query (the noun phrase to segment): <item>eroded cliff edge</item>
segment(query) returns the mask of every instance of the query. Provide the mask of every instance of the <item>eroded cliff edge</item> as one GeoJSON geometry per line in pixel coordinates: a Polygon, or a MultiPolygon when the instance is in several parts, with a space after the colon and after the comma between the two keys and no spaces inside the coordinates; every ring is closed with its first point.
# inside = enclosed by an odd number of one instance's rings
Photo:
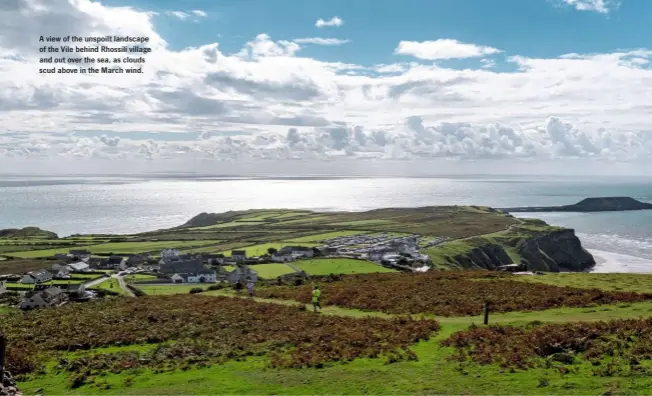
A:
{"type": "Polygon", "coordinates": [[[592,255],[584,249],[573,229],[551,226],[540,220],[534,219],[523,219],[521,224],[515,225],[504,231],[490,234],[453,241],[427,250],[436,267],[455,267],[469,269],[494,269],[498,266],[519,263],[528,270],[533,270],[557,272],[562,271],[583,271],[596,265],[592,255]]]}

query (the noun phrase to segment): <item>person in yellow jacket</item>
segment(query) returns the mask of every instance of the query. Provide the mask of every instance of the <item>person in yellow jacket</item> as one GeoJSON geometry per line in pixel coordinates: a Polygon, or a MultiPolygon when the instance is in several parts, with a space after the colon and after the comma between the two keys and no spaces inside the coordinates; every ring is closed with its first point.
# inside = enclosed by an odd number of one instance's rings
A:
{"type": "Polygon", "coordinates": [[[320,300],[321,292],[318,288],[320,287],[315,285],[312,292],[312,302],[315,314],[317,311],[317,307],[320,311],[321,309],[320,300]]]}

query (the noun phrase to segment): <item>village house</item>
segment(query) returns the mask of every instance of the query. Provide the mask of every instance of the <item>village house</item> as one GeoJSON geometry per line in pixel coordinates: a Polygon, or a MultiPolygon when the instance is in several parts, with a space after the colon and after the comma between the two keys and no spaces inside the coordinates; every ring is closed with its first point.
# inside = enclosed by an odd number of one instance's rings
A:
{"type": "Polygon", "coordinates": [[[182,260],[165,262],[160,265],[159,270],[161,274],[171,275],[176,274],[194,274],[199,273],[205,270],[202,261],[199,259],[194,259],[192,260],[182,260]]]}
{"type": "Polygon", "coordinates": [[[180,256],[180,251],[177,249],[163,249],[160,255],[161,259],[161,260],[166,261],[178,258],[179,254],[180,256]]]}
{"type": "Polygon", "coordinates": [[[30,295],[25,297],[19,305],[19,308],[24,310],[54,306],[58,305],[66,300],[66,296],[59,287],[50,287],[46,289],[37,291],[30,295]]]}
{"type": "Polygon", "coordinates": [[[129,256],[126,262],[126,266],[129,267],[135,267],[141,265],[143,265],[147,263],[149,259],[149,257],[142,255],[133,255],[129,256]]]}
{"type": "Polygon", "coordinates": [[[176,273],[171,276],[171,280],[175,283],[215,283],[217,279],[217,275],[216,271],[208,270],[204,270],[197,273],[176,273]]]}
{"type": "Polygon", "coordinates": [[[86,290],[84,283],[71,283],[67,285],[66,284],[65,292],[74,298],[79,298],[84,297],[86,290]]]}
{"type": "Polygon", "coordinates": [[[53,278],[58,279],[66,279],[71,277],[71,273],[70,269],[66,266],[60,266],[57,271],[53,271],[53,278]]]}
{"type": "Polygon", "coordinates": [[[111,255],[107,260],[106,264],[107,268],[114,269],[118,269],[122,270],[126,269],[126,261],[123,257],[114,255],[111,255]]]}
{"type": "Polygon", "coordinates": [[[85,272],[91,272],[91,268],[90,267],[87,263],[81,261],[79,262],[73,263],[66,265],[67,269],[71,272],[80,272],[78,273],[85,272]]]}
{"type": "Polygon", "coordinates": [[[98,257],[91,257],[87,262],[91,268],[92,269],[107,269],[107,259],[102,258],[98,257]]]}
{"type": "Polygon", "coordinates": [[[253,270],[246,266],[237,266],[234,270],[227,274],[227,280],[230,282],[235,283],[239,281],[241,282],[245,282],[249,280],[256,282],[258,279],[258,273],[254,270],[253,270]]]}
{"type": "Polygon", "coordinates": [[[211,265],[220,265],[224,264],[225,258],[226,257],[222,254],[206,254],[202,256],[204,260],[205,263],[211,265]]]}
{"type": "Polygon", "coordinates": [[[25,274],[21,280],[21,283],[26,284],[38,284],[50,281],[53,279],[53,274],[43,268],[42,270],[27,272],[29,273],[25,274]]]}
{"type": "Polygon", "coordinates": [[[285,246],[278,251],[278,254],[283,255],[291,255],[296,258],[301,257],[305,257],[310,258],[314,256],[314,252],[311,247],[295,246],[285,246]]]}
{"type": "Polygon", "coordinates": [[[233,250],[231,253],[231,259],[236,262],[243,262],[247,259],[246,252],[245,250],[233,250]]]}

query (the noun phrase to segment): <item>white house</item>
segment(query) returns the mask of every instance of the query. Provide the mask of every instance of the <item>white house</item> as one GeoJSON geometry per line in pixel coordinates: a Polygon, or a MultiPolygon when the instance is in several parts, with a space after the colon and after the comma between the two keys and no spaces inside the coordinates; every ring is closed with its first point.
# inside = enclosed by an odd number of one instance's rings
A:
{"type": "Polygon", "coordinates": [[[26,284],[34,284],[47,282],[53,279],[52,274],[48,271],[42,268],[42,270],[27,272],[29,273],[25,274],[21,280],[21,283],[26,284]]]}
{"type": "Polygon", "coordinates": [[[75,262],[77,263],[72,263],[67,265],[67,268],[72,272],[91,272],[91,268],[90,267],[87,263],[83,262],[75,262]]]}
{"type": "Polygon", "coordinates": [[[294,256],[290,254],[273,254],[270,259],[274,262],[290,262],[295,260],[294,256]]]}
{"type": "Polygon", "coordinates": [[[66,266],[61,266],[56,272],[54,276],[56,278],[69,278],[71,277],[70,272],[71,272],[69,268],[66,266]]]}
{"type": "Polygon", "coordinates": [[[202,271],[198,273],[187,274],[177,273],[171,276],[171,280],[175,283],[215,283],[217,279],[217,273],[214,271],[202,271]]]}

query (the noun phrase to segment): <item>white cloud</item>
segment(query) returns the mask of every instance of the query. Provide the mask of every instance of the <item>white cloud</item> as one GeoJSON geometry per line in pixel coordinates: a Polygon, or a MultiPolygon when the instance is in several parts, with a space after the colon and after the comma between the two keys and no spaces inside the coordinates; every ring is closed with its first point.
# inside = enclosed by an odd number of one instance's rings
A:
{"type": "Polygon", "coordinates": [[[311,44],[329,46],[336,46],[345,44],[351,41],[347,39],[327,38],[315,37],[305,38],[294,39],[293,41],[300,44],[311,44]]]}
{"type": "MultiPolygon", "coordinates": [[[[645,49],[602,54],[570,54],[555,58],[508,57],[505,61],[517,68],[514,73],[481,68],[492,64],[486,57],[478,67],[461,70],[412,62],[372,65],[327,62],[302,56],[301,42],[278,40],[261,33],[234,53],[228,53],[215,43],[173,51],[155,30],[151,13],[126,7],[109,7],[85,0],[58,0],[55,8],[45,7],[56,0],[14,1],[0,9],[0,44],[0,167],[18,163],[18,159],[56,164],[65,159],[124,162],[142,160],[149,168],[161,163],[190,164],[200,161],[246,165],[268,160],[322,162],[334,167],[341,161],[365,163],[369,161],[451,159],[459,161],[502,160],[542,161],[578,158],[600,161],[648,161],[652,154],[652,140],[649,116],[652,109],[651,51],[645,49]],[[39,75],[38,40],[45,26],[51,35],[118,35],[149,36],[153,52],[147,55],[143,75],[39,75]]],[[[438,59],[486,55],[497,50],[465,43],[470,47],[448,46],[420,51],[417,57],[438,59]]]]}
{"type": "Polygon", "coordinates": [[[404,55],[409,55],[420,59],[431,60],[457,59],[479,57],[495,54],[502,51],[492,47],[463,43],[453,39],[439,39],[434,41],[426,41],[422,42],[410,41],[401,41],[395,50],[395,54],[404,55]]]}
{"type": "Polygon", "coordinates": [[[208,14],[205,11],[201,10],[192,10],[191,12],[196,16],[203,17],[207,17],[208,14]]]}
{"type": "Polygon", "coordinates": [[[620,4],[620,0],[562,0],[565,5],[573,6],[576,10],[583,11],[592,11],[600,13],[606,14],[614,9],[618,8],[620,4]]]}
{"type": "Polygon", "coordinates": [[[344,24],[344,20],[336,16],[328,20],[321,19],[321,18],[316,21],[315,25],[317,28],[330,27],[339,27],[343,25],[344,24]]]}
{"type": "Polygon", "coordinates": [[[166,15],[175,17],[183,21],[191,17],[191,15],[185,12],[181,11],[166,11],[165,13],[166,15]]]}

